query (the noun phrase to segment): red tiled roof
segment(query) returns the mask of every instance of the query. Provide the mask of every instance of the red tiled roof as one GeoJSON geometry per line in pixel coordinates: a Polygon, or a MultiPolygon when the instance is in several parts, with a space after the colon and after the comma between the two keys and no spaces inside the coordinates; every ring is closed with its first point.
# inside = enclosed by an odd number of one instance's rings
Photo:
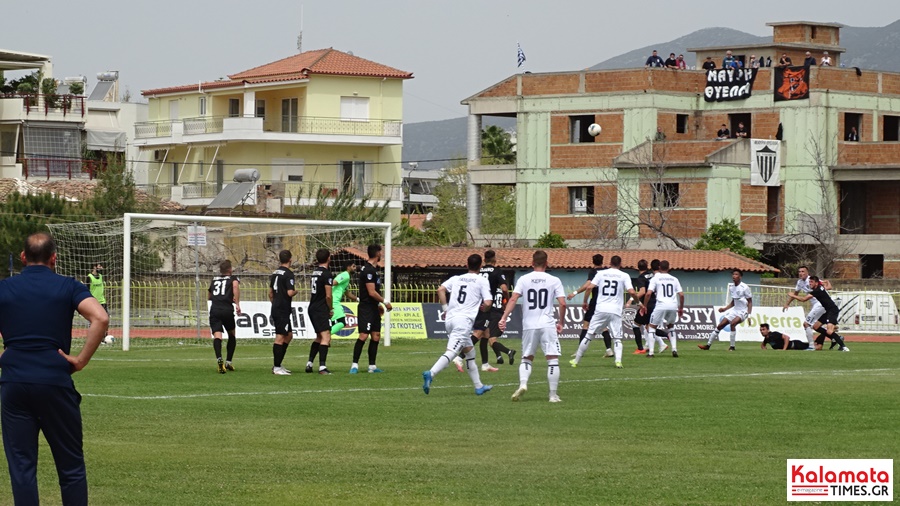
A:
{"type": "MultiPolygon", "coordinates": [[[[592,267],[592,256],[597,253],[602,253],[607,261],[614,255],[621,256],[623,268],[636,269],[638,261],[642,259],[651,260],[656,258],[669,260],[673,271],[717,271],[737,269],[747,272],[779,272],[776,268],[727,251],[676,250],[661,251],[657,250],[626,250],[576,249],[547,249],[550,267],[558,269],[588,269],[592,267]]],[[[419,247],[393,247],[392,252],[392,266],[398,268],[460,268],[465,266],[469,255],[474,254],[482,254],[488,249],[493,249],[497,254],[497,265],[501,267],[523,269],[531,267],[533,248],[441,248],[419,247]]],[[[368,258],[364,250],[353,248],[344,248],[345,251],[362,259],[368,258]]]]}
{"type": "Polygon", "coordinates": [[[313,74],[406,79],[412,78],[413,74],[330,48],[301,53],[228,76],[229,80],[208,82],[141,91],[143,96],[191,91],[200,87],[204,89],[215,89],[242,86],[246,83],[253,84],[304,79],[313,74]]]}

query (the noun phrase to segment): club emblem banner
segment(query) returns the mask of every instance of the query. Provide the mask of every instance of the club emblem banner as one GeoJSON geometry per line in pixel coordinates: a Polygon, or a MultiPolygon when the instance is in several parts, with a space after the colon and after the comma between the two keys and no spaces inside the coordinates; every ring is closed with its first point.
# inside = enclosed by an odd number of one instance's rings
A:
{"type": "Polygon", "coordinates": [[[750,162],[751,174],[751,186],[780,186],[780,148],[781,142],[777,140],[751,139],[751,158],[750,162]]]}
{"type": "Polygon", "coordinates": [[[796,67],[776,68],[774,75],[774,91],[775,89],[774,101],[796,100],[809,98],[809,68],[805,67],[795,66],[796,67]]]}

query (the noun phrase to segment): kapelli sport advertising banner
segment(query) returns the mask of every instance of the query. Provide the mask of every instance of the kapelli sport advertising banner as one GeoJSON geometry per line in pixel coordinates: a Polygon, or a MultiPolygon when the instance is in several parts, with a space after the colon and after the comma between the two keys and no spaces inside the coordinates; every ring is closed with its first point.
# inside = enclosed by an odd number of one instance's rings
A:
{"type": "MultiPolygon", "coordinates": [[[[395,303],[388,319],[383,317],[382,330],[389,324],[392,339],[447,339],[444,316],[440,304],[395,303]]],[[[791,307],[785,312],[779,307],[755,307],[748,320],[737,327],[736,339],[740,341],[762,341],[758,329],[760,323],[769,323],[771,330],[782,332],[792,338],[805,339],[802,325],[804,317],[801,307],[791,307]]],[[[685,306],[683,315],[672,327],[680,339],[693,340],[707,339],[724,314],[717,311],[721,306],[685,306]]],[[[270,319],[271,305],[268,301],[245,301],[241,303],[242,315],[236,316],[237,338],[274,338],[275,330],[270,319]]],[[[308,302],[292,302],[291,318],[295,339],[311,339],[315,337],[308,314],[308,302]]],[[[580,336],[585,314],[582,305],[566,306],[561,339],[576,339],[580,336]]],[[[335,339],[358,339],[357,303],[343,303],[346,326],[334,335],[335,339]]],[[[509,317],[503,338],[521,338],[521,311],[518,305],[509,317]]],[[[630,339],[634,338],[632,322],[636,314],[636,308],[630,307],[625,309],[623,317],[623,338],[630,339]]],[[[729,330],[726,326],[720,338],[726,339],[729,330]]]]}

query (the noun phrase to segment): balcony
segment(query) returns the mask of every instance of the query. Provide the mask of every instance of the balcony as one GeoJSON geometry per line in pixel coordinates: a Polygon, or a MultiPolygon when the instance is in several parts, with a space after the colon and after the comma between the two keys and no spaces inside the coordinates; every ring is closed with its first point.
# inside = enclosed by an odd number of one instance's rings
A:
{"type": "Polygon", "coordinates": [[[362,120],[325,117],[295,116],[263,117],[228,117],[215,116],[156,121],[140,122],[135,125],[136,145],[155,146],[204,142],[244,141],[267,142],[293,142],[374,145],[400,145],[402,141],[402,122],[398,120],[366,119],[362,120]]]}
{"type": "Polygon", "coordinates": [[[28,158],[18,160],[22,167],[22,173],[25,179],[31,178],[52,179],[85,179],[90,180],[94,179],[99,171],[103,170],[107,163],[93,160],[50,158],[28,158]]]}
{"type": "MultiPolygon", "coordinates": [[[[313,206],[320,197],[325,197],[326,202],[343,194],[350,193],[358,200],[366,196],[373,205],[379,205],[389,200],[392,208],[399,208],[402,202],[403,194],[401,185],[391,185],[376,183],[364,184],[359,187],[325,182],[303,182],[259,181],[256,186],[266,188],[266,198],[282,200],[283,206],[313,206]]],[[[177,185],[167,184],[139,185],[140,190],[163,200],[169,200],[186,205],[207,205],[227,183],[207,182],[188,182],[177,185]]],[[[247,204],[256,204],[255,193],[247,204]]]]}
{"type": "Polygon", "coordinates": [[[3,104],[0,109],[2,119],[19,119],[82,122],[85,114],[85,97],[72,95],[15,94],[0,95],[3,104]],[[19,116],[14,118],[9,115],[19,116]],[[15,114],[16,110],[20,114],[15,114]]]}

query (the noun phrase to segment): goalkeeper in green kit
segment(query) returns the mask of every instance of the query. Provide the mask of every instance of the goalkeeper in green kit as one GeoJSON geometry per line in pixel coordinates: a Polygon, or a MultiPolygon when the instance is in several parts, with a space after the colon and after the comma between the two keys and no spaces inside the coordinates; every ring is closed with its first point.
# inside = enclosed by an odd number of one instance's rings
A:
{"type": "MultiPolygon", "coordinates": [[[[351,280],[351,275],[357,271],[357,265],[351,262],[346,267],[341,273],[334,277],[332,289],[333,313],[331,332],[332,336],[345,327],[346,323],[346,316],[341,302],[345,293],[350,300],[359,302],[357,296],[347,291],[351,280]]],[[[307,373],[313,372],[313,363],[318,353],[320,344],[320,339],[318,336],[311,344],[310,349],[309,360],[305,369],[307,373]]]]}

